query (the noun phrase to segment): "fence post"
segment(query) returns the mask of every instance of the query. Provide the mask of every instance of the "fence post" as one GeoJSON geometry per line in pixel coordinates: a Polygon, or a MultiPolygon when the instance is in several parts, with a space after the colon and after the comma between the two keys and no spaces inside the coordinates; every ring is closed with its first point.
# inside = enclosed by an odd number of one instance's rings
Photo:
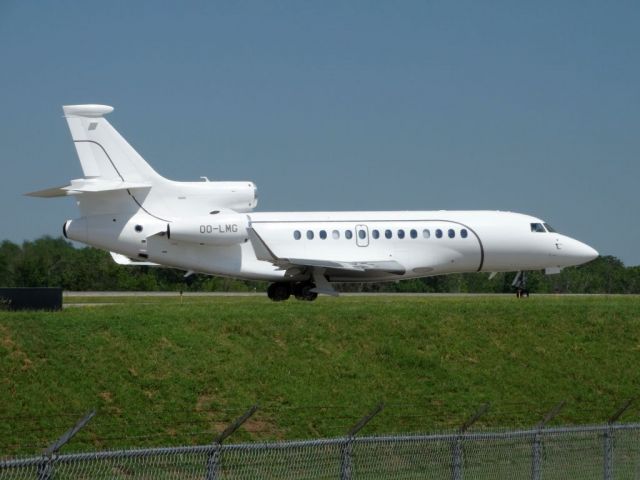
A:
{"type": "Polygon", "coordinates": [[[258,410],[258,405],[253,405],[252,407],[230,424],[213,440],[212,449],[207,459],[206,480],[217,480],[220,461],[221,447],[224,440],[230,436],[258,410]]]}
{"type": "Polygon", "coordinates": [[[463,476],[463,435],[478,419],[488,411],[490,407],[490,403],[485,403],[470,417],[464,422],[458,430],[457,435],[452,445],[452,480],[462,480],[463,476]]]}
{"type": "Polygon", "coordinates": [[[603,470],[604,468],[603,476],[605,480],[613,480],[613,466],[614,432],[612,428],[611,428],[630,406],[633,402],[635,398],[630,398],[622,404],[608,420],[603,440],[603,470]]]}
{"type": "Polygon", "coordinates": [[[77,422],[73,427],[68,430],[45,450],[43,452],[43,462],[38,466],[37,476],[38,480],[53,480],[54,476],[54,468],[53,463],[55,454],[79,432],[96,414],[95,410],[89,412],[77,422]]]}
{"type": "Polygon", "coordinates": [[[532,480],[541,480],[542,446],[541,432],[545,425],[558,415],[566,403],[564,400],[563,400],[550,410],[536,426],[536,432],[533,439],[532,446],[532,452],[531,475],[532,480]]]}
{"type": "Polygon", "coordinates": [[[342,449],[341,462],[341,472],[340,476],[341,480],[351,480],[352,476],[352,456],[353,442],[357,433],[379,413],[384,409],[384,404],[381,402],[375,406],[373,410],[359,420],[348,432],[342,449]]]}

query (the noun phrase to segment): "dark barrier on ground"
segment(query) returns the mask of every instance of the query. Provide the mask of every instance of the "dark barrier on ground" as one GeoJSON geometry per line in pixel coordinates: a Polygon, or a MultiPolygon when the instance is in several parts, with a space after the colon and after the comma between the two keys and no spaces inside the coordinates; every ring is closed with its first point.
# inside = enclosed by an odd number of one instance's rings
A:
{"type": "Polygon", "coordinates": [[[0,310],[62,310],[62,288],[0,288],[0,310]]]}

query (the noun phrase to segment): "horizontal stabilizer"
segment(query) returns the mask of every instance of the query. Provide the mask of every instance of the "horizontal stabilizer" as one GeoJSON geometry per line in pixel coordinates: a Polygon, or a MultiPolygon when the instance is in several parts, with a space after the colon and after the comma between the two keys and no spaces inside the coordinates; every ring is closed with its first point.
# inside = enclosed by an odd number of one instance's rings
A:
{"type": "Polygon", "coordinates": [[[65,190],[66,186],[59,186],[37,191],[26,193],[24,195],[33,197],[48,198],[67,196],[72,194],[67,190],[65,190]]]}
{"type": "Polygon", "coordinates": [[[113,252],[109,252],[114,262],[120,265],[131,266],[162,266],[153,262],[141,261],[137,261],[130,258],[124,255],[113,252]]]}
{"type": "Polygon", "coordinates": [[[112,191],[123,190],[138,189],[151,188],[151,184],[139,182],[115,181],[111,181],[100,179],[96,180],[88,179],[89,180],[74,181],[67,187],[64,188],[72,192],[88,193],[112,191]]]}
{"type": "Polygon", "coordinates": [[[112,112],[114,109],[113,107],[105,105],[91,104],[86,104],[84,105],[68,105],[63,107],[63,110],[65,117],[83,117],[96,118],[101,117],[112,112]]]}
{"type": "Polygon", "coordinates": [[[70,185],[58,187],[27,193],[24,195],[35,197],[40,197],[47,198],[81,194],[84,193],[93,193],[113,191],[151,188],[151,184],[139,182],[116,181],[100,179],[79,179],[72,180],[70,185]]]}

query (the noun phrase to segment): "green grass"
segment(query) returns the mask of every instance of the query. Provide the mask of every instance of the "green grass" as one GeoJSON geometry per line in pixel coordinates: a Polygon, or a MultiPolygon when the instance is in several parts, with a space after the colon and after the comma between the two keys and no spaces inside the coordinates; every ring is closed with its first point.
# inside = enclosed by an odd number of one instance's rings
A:
{"type": "MultiPolygon", "coordinates": [[[[0,456],[37,452],[67,430],[83,413],[95,407],[99,414],[66,449],[109,448],[128,446],[206,443],[251,405],[259,402],[261,409],[231,441],[312,438],[342,435],[380,400],[387,406],[365,429],[362,434],[430,431],[456,428],[485,401],[492,406],[477,428],[531,426],[562,399],[568,403],[555,422],[565,424],[601,423],[626,399],[638,394],[640,382],[640,297],[535,297],[519,301],[512,297],[374,297],[322,298],[313,303],[292,301],[276,304],[263,297],[200,297],[170,298],[99,299],[122,304],[68,309],[58,313],[0,312],[0,456]]],[[[621,420],[637,421],[639,408],[635,404],[621,420]]]]}

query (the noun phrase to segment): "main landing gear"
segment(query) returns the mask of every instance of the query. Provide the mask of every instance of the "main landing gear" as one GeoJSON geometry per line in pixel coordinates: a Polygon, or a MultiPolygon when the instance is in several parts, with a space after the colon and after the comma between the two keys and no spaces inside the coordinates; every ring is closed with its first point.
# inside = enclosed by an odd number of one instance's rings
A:
{"type": "Polygon", "coordinates": [[[511,285],[516,289],[516,298],[529,298],[529,292],[526,287],[526,272],[522,271],[518,271],[511,285]]]}
{"type": "Polygon", "coordinates": [[[319,295],[311,290],[315,288],[315,284],[309,281],[305,282],[299,282],[295,283],[285,282],[278,282],[270,284],[267,290],[267,294],[270,299],[274,301],[285,301],[293,294],[297,300],[313,301],[319,295]]]}

